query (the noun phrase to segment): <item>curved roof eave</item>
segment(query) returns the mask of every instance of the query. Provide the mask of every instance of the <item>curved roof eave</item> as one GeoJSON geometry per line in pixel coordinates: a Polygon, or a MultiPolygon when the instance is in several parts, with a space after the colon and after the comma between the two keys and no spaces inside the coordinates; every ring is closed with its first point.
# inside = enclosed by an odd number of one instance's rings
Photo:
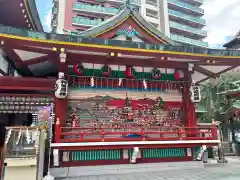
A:
{"type": "Polygon", "coordinates": [[[42,32],[44,31],[43,28],[39,15],[36,4],[36,1],[34,0],[26,0],[28,6],[29,12],[31,16],[33,22],[36,28],[36,31],[42,32]]]}
{"type": "Polygon", "coordinates": [[[240,44],[240,37],[236,37],[238,38],[234,38],[228,42],[223,45],[223,47],[229,48],[233,48],[231,47],[238,43],[240,44]]]}
{"type": "Polygon", "coordinates": [[[95,37],[102,32],[108,29],[117,25],[118,25],[119,22],[124,21],[127,17],[131,15],[140,23],[155,35],[159,38],[163,39],[165,41],[169,44],[171,45],[175,45],[176,43],[166,36],[152,25],[145,20],[139,13],[132,8],[128,6],[126,6],[122,11],[108,20],[100,24],[99,26],[91,28],[79,34],[79,35],[87,37],[95,37]]]}

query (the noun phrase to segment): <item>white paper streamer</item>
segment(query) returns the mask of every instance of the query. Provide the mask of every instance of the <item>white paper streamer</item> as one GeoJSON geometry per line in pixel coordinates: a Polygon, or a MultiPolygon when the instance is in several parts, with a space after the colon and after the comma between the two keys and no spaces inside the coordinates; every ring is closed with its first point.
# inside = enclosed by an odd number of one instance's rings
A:
{"type": "Polygon", "coordinates": [[[8,144],[10,138],[12,133],[12,129],[9,129],[9,130],[6,137],[5,144],[8,144]]]}
{"type": "Polygon", "coordinates": [[[28,128],[27,128],[25,133],[26,137],[27,144],[30,144],[31,143],[31,139],[28,128]]]}
{"type": "Polygon", "coordinates": [[[19,132],[18,131],[18,136],[16,141],[16,145],[18,145],[21,138],[22,132],[21,128],[19,132]]]}

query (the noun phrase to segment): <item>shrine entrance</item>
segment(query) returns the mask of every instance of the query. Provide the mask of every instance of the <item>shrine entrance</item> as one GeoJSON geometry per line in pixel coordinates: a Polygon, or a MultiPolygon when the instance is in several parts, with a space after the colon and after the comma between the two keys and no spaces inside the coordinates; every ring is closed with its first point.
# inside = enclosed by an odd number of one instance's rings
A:
{"type": "Polygon", "coordinates": [[[29,180],[36,179],[37,171],[37,161],[39,154],[40,130],[38,127],[38,111],[43,108],[52,105],[53,99],[48,97],[42,97],[26,96],[23,94],[20,96],[15,96],[10,94],[5,96],[1,95],[0,98],[0,109],[1,123],[5,124],[7,128],[7,131],[5,143],[7,147],[5,155],[2,159],[7,166],[2,170],[2,176],[4,176],[4,180],[9,180],[18,178],[23,179],[29,178],[29,180]],[[26,178],[26,173],[28,175],[26,178]]]}

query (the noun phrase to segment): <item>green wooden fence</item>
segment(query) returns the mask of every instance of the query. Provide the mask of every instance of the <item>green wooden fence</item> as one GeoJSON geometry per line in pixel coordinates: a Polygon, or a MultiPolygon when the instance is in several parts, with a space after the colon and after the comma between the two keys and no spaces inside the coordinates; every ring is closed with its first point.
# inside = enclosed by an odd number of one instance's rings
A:
{"type": "Polygon", "coordinates": [[[99,160],[117,160],[121,158],[121,151],[119,150],[90,150],[88,151],[73,151],[72,153],[71,160],[74,161],[82,161],[99,160]]]}
{"type": "Polygon", "coordinates": [[[177,157],[183,157],[185,156],[185,152],[184,148],[156,148],[152,149],[144,149],[143,152],[143,158],[160,158],[177,157]]]}

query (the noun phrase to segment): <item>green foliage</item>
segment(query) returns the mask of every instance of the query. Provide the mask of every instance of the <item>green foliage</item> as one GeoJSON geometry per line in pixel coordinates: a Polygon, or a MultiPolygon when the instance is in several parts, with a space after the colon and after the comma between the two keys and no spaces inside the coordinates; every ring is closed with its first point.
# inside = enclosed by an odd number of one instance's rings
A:
{"type": "MultiPolygon", "coordinates": [[[[200,118],[202,122],[211,122],[212,119],[223,122],[226,126],[227,127],[228,122],[231,115],[230,113],[232,108],[232,104],[237,100],[240,99],[240,97],[230,99],[226,96],[229,92],[230,91],[239,91],[240,93],[240,72],[238,71],[232,71],[232,72],[224,74],[217,79],[212,79],[208,81],[205,85],[201,86],[202,98],[200,105],[205,107],[207,111],[207,112],[203,113],[201,118],[200,118]]],[[[238,122],[234,122],[235,125],[240,123],[238,122]]]]}

